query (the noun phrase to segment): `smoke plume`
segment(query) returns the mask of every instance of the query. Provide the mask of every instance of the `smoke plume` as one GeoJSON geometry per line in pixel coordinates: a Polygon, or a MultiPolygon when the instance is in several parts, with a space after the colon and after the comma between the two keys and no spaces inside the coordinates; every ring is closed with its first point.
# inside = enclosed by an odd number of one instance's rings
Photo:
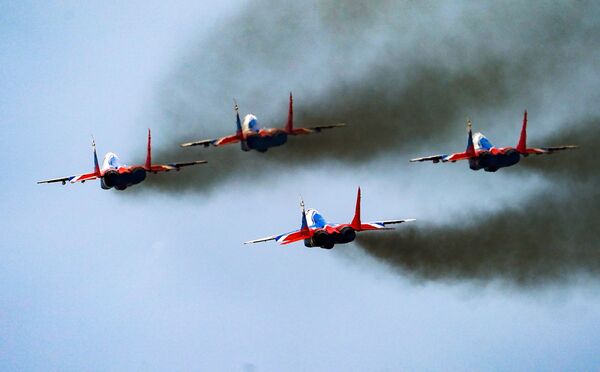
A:
{"type": "Polygon", "coordinates": [[[576,143],[582,147],[572,152],[529,157],[521,161],[522,177],[532,172],[539,172],[546,176],[554,186],[549,190],[532,196],[522,205],[512,205],[494,214],[478,214],[476,209],[457,217],[451,225],[405,228],[391,234],[369,235],[361,236],[360,245],[365,251],[403,274],[418,280],[431,280],[450,281],[465,280],[483,282],[498,280],[520,286],[536,286],[548,283],[563,283],[582,277],[591,277],[596,280],[600,279],[600,188],[600,167],[594,158],[593,151],[600,138],[600,118],[587,120],[559,133],[548,141],[552,143],[576,143]]]}
{"type": "MultiPolygon", "coordinates": [[[[210,163],[202,169],[182,172],[178,177],[154,177],[148,181],[150,188],[167,192],[184,190],[206,192],[234,177],[260,180],[284,168],[301,167],[308,162],[364,162],[391,155],[415,153],[425,141],[433,145],[455,133],[467,115],[479,114],[486,117],[488,126],[496,126],[493,113],[545,106],[544,98],[568,86],[564,82],[584,78],[576,73],[591,63],[600,26],[596,21],[600,6],[590,1],[575,5],[555,3],[531,6],[528,2],[480,5],[464,2],[455,3],[374,1],[367,4],[360,2],[309,1],[301,4],[291,1],[252,0],[207,38],[192,46],[166,81],[160,95],[161,118],[159,124],[168,130],[169,136],[164,146],[156,146],[155,158],[172,160],[207,159],[210,163]],[[242,112],[254,112],[265,126],[283,126],[287,112],[287,93],[290,89],[295,93],[296,126],[346,122],[349,126],[314,135],[291,138],[285,147],[271,149],[266,154],[244,153],[235,145],[204,150],[177,148],[178,143],[230,134],[235,130],[230,98],[237,97],[242,112]]],[[[575,98],[583,92],[574,88],[571,97],[575,98]]]]}
{"type": "Polygon", "coordinates": [[[385,1],[357,2],[251,0],[206,38],[191,46],[165,81],[159,99],[160,125],[169,131],[168,146],[157,146],[155,158],[181,160],[204,157],[210,162],[203,170],[182,172],[178,177],[154,177],[147,182],[152,190],[167,192],[193,191],[207,192],[234,179],[262,180],[281,171],[333,161],[353,166],[358,162],[421,155],[423,145],[443,151],[453,148],[447,138],[455,138],[456,128],[469,115],[476,115],[493,131],[500,127],[509,111],[513,117],[525,108],[539,113],[537,132],[555,137],[536,140],[550,145],[572,142],[583,146],[572,153],[525,159],[520,166],[522,176],[541,174],[552,186],[549,190],[525,197],[522,202],[488,214],[469,213],[452,225],[401,228],[397,234],[362,235],[359,244],[365,251],[403,273],[420,280],[502,280],[521,286],[569,280],[579,275],[598,276],[600,265],[598,218],[598,168],[589,151],[598,140],[599,112],[597,103],[600,82],[594,62],[600,59],[597,42],[600,38],[600,4],[594,1],[538,3],[516,1],[493,4],[385,1]],[[310,136],[291,138],[285,147],[270,149],[266,154],[244,153],[236,146],[203,150],[178,148],[174,144],[233,133],[235,127],[230,98],[237,97],[242,113],[255,112],[264,126],[284,126],[288,91],[294,90],[296,121],[298,127],[346,121],[348,127],[310,136]]]}

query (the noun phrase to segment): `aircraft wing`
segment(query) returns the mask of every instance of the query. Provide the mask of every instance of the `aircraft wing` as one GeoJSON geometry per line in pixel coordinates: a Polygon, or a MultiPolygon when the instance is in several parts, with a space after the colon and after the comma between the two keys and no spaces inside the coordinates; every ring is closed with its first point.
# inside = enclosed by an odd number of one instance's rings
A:
{"type": "MultiPolygon", "coordinates": [[[[153,164],[151,167],[150,172],[161,172],[173,170],[178,170],[183,167],[202,164],[206,164],[208,162],[205,160],[196,160],[198,161],[184,162],[173,163],[165,164],[153,164]]],[[[133,166],[129,168],[141,167],[143,166],[133,166]]]]}
{"type": "Polygon", "coordinates": [[[200,146],[208,147],[208,146],[213,144],[216,140],[217,139],[205,139],[207,140],[203,140],[191,142],[180,144],[181,147],[185,147],[200,146]]]}
{"type": "Polygon", "coordinates": [[[411,159],[410,162],[416,162],[431,161],[434,163],[439,163],[440,161],[445,162],[454,162],[460,160],[468,160],[471,156],[465,152],[458,152],[460,153],[455,153],[448,155],[442,154],[424,157],[411,159]]]}
{"type": "Polygon", "coordinates": [[[240,140],[239,136],[236,134],[228,136],[213,139],[208,139],[192,142],[180,144],[181,147],[202,146],[207,147],[211,145],[214,146],[219,146],[239,142],[240,140]]]}
{"type": "Polygon", "coordinates": [[[564,146],[546,147],[540,148],[546,153],[552,153],[558,151],[576,149],[580,147],[576,145],[562,145],[564,146]]]}
{"type": "Polygon", "coordinates": [[[183,162],[171,163],[167,165],[172,167],[179,168],[189,166],[202,164],[206,164],[208,162],[205,160],[199,160],[195,161],[187,162],[183,162]]]}
{"type": "Polygon", "coordinates": [[[243,243],[246,244],[251,244],[263,242],[274,240],[278,237],[276,236],[271,236],[269,237],[261,238],[245,242],[243,243]]]}
{"type": "Polygon", "coordinates": [[[408,222],[416,221],[416,219],[403,219],[401,220],[392,220],[380,221],[379,223],[384,225],[398,224],[408,222]]]}
{"type": "Polygon", "coordinates": [[[299,241],[309,238],[306,233],[300,230],[295,231],[279,235],[256,239],[249,241],[243,243],[246,244],[250,244],[269,241],[274,240],[280,244],[284,245],[299,241]]]}
{"type": "Polygon", "coordinates": [[[465,152],[461,152],[457,153],[454,153],[446,156],[441,160],[444,162],[454,162],[460,160],[467,160],[472,157],[471,156],[465,152]]]}
{"type": "Polygon", "coordinates": [[[346,124],[344,123],[337,123],[335,124],[318,126],[301,128],[294,128],[290,134],[288,131],[288,134],[297,135],[305,134],[318,133],[326,129],[332,129],[346,126],[346,124]]]}
{"type": "Polygon", "coordinates": [[[439,155],[435,155],[431,156],[423,157],[418,158],[410,159],[410,162],[416,162],[431,161],[435,163],[437,163],[443,160],[446,156],[441,154],[439,155]]]}
{"type": "Polygon", "coordinates": [[[401,220],[392,220],[380,221],[364,223],[361,224],[361,231],[378,230],[393,230],[393,228],[386,227],[388,226],[386,225],[399,224],[401,223],[415,221],[415,219],[403,219],[401,220]]]}
{"type": "Polygon", "coordinates": [[[98,177],[94,171],[90,173],[83,174],[71,176],[66,177],[43,180],[37,182],[38,184],[47,183],[52,183],[61,182],[66,185],[66,182],[74,183],[79,182],[85,182],[85,181],[97,179],[98,177]]]}
{"type": "Polygon", "coordinates": [[[326,125],[310,127],[306,128],[307,129],[311,130],[309,131],[314,131],[319,132],[325,129],[331,129],[338,128],[346,126],[346,124],[344,123],[335,123],[337,124],[326,125]]]}
{"type": "MultiPolygon", "coordinates": [[[[576,149],[579,147],[575,145],[563,145],[561,146],[550,147],[532,148],[525,148],[525,155],[533,154],[538,155],[547,154],[551,154],[558,151],[576,149]]],[[[515,150],[511,147],[498,148],[499,151],[504,152],[508,150],[515,150]]]]}
{"type": "MultiPolygon", "coordinates": [[[[274,240],[282,245],[285,245],[306,239],[311,237],[307,233],[300,230],[297,230],[292,232],[283,234],[266,237],[244,242],[244,244],[250,244],[264,242],[274,240]]],[[[415,219],[403,219],[401,220],[390,220],[365,223],[361,224],[361,231],[378,230],[394,230],[385,226],[389,225],[415,221],[415,219]]],[[[344,226],[351,226],[346,224],[342,225],[335,225],[335,228],[338,229],[344,226]]],[[[311,234],[314,229],[310,228],[311,234]]]]}
{"type": "Polygon", "coordinates": [[[71,176],[67,177],[57,178],[51,179],[38,181],[37,183],[40,184],[45,183],[49,183],[62,182],[63,184],[70,180],[75,176],[71,176]]]}

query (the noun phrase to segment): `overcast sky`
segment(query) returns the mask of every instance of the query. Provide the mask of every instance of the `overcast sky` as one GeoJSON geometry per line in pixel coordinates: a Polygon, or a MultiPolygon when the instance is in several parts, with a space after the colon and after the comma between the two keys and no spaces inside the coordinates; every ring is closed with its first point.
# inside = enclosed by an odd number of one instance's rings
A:
{"type": "MultiPolygon", "coordinates": [[[[357,185],[363,188],[363,220],[417,218],[416,225],[472,225],[474,218],[525,203],[533,194],[552,191],[552,180],[542,174],[505,170],[492,175],[469,171],[466,164],[438,165],[408,164],[409,157],[463,149],[465,140],[464,121],[468,116],[499,145],[515,145],[523,109],[530,109],[530,138],[539,145],[569,121],[598,115],[594,95],[582,94],[600,86],[585,32],[573,32],[557,47],[551,42],[563,34],[527,41],[540,36],[555,17],[577,11],[542,6],[515,13],[498,6],[436,6],[434,2],[406,8],[383,1],[380,10],[347,7],[339,11],[323,2],[299,3],[290,8],[261,1],[229,0],[212,4],[181,0],[167,4],[159,1],[101,2],[83,5],[78,2],[0,2],[0,115],[3,122],[0,149],[6,170],[0,180],[0,228],[4,238],[0,248],[0,370],[199,370],[254,371],[535,370],[593,370],[599,368],[600,299],[595,275],[572,273],[569,281],[523,287],[493,277],[485,280],[425,280],[374,258],[357,243],[325,250],[269,243],[244,247],[243,241],[287,231],[300,225],[299,196],[334,222],[351,220],[357,185]],[[235,129],[230,102],[236,96],[243,113],[252,112],[268,124],[284,123],[287,94],[293,89],[300,118],[349,122],[345,134],[323,133],[318,139],[294,138],[289,145],[264,154],[242,153],[237,149],[179,150],[177,139],[225,134],[235,129]],[[127,163],[142,161],[147,127],[152,127],[156,162],[201,158],[210,163],[163,176],[124,192],[102,191],[96,182],[73,185],[36,185],[36,180],[92,171],[91,134],[95,136],[100,155],[113,150],[127,163]],[[387,125],[368,121],[351,110],[353,91],[368,97],[378,69],[398,73],[392,85],[409,86],[412,77],[424,75],[431,102],[404,107],[395,95],[374,100],[402,107],[394,115],[418,116],[413,140],[410,130],[391,133],[402,140],[386,142],[387,125]],[[513,55],[525,57],[533,72],[490,81],[478,78],[489,64],[506,65],[513,55]],[[492,25],[502,36],[474,36],[464,20],[492,25]],[[436,71],[416,68],[423,65],[444,67],[439,81],[436,71]],[[518,30],[529,21],[534,25],[527,37],[518,30]],[[451,104],[451,109],[436,100],[440,90],[451,104]],[[351,133],[362,130],[363,147],[351,133]],[[526,52],[547,43],[539,55],[526,52]],[[322,114],[336,102],[341,102],[333,113],[322,114]],[[466,47],[473,55],[452,54],[466,47]],[[329,141],[335,144],[324,151],[318,148],[329,141]],[[482,37],[490,43],[486,49],[479,44],[482,37]],[[387,146],[379,154],[378,140],[387,146]]],[[[511,74],[524,66],[511,66],[501,73],[511,74]]],[[[465,244],[478,245],[477,233],[465,244]]]]}

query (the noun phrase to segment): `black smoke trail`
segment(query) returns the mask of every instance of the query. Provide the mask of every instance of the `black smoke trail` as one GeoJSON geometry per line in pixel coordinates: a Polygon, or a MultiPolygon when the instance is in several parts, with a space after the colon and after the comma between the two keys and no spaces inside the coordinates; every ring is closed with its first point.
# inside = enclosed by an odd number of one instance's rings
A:
{"type": "Polygon", "coordinates": [[[203,170],[182,172],[178,177],[153,177],[146,186],[159,191],[209,191],[233,177],[259,180],[284,168],[301,167],[307,162],[362,162],[393,154],[413,152],[425,141],[436,143],[472,113],[513,108],[517,111],[539,105],[544,92],[565,88],[560,83],[580,66],[588,66],[600,25],[595,20],[600,7],[593,2],[570,4],[553,3],[533,6],[526,2],[491,5],[456,3],[451,6],[433,2],[336,2],[314,1],[304,2],[258,0],[250,2],[208,38],[195,45],[165,82],[161,97],[162,114],[159,127],[170,136],[156,151],[156,158],[179,160],[206,158],[210,163],[203,170]],[[272,149],[267,154],[243,153],[236,146],[203,150],[178,148],[177,144],[191,140],[228,134],[234,129],[230,98],[236,96],[243,111],[253,111],[269,126],[284,126],[288,90],[295,90],[296,125],[313,125],[344,121],[350,126],[317,135],[291,139],[285,147],[272,149]]]}
{"type": "Polygon", "coordinates": [[[600,138],[600,117],[565,130],[548,140],[552,143],[578,143],[582,148],[571,152],[532,157],[522,160],[522,175],[532,172],[543,173],[554,185],[548,190],[532,196],[522,205],[512,205],[492,214],[477,214],[476,210],[462,216],[451,225],[407,228],[388,235],[366,235],[361,237],[359,246],[369,254],[403,274],[418,280],[461,281],[487,282],[497,280],[520,286],[537,286],[549,283],[565,283],[580,277],[600,279],[600,187],[600,166],[593,153],[600,138]]]}

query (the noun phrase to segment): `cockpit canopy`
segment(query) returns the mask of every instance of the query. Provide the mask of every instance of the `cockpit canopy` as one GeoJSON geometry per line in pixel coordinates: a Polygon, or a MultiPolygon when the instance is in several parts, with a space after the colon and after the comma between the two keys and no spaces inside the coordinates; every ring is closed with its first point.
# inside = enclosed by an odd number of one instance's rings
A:
{"type": "Polygon", "coordinates": [[[112,168],[114,169],[118,169],[118,168],[123,166],[119,158],[116,154],[110,152],[105,155],[102,168],[103,170],[112,168]]]}
{"type": "Polygon", "coordinates": [[[252,115],[253,114],[249,114],[244,117],[243,124],[244,131],[245,130],[258,131],[260,128],[256,116],[252,115]]]}
{"type": "Polygon", "coordinates": [[[476,150],[490,150],[493,146],[491,142],[481,133],[478,132],[473,135],[473,142],[476,150]]]}
{"type": "Polygon", "coordinates": [[[306,213],[309,226],[314,227],[324,227],[327,223],[323,216],[316,210],[314,209],[308,209],[306,213]]]}

